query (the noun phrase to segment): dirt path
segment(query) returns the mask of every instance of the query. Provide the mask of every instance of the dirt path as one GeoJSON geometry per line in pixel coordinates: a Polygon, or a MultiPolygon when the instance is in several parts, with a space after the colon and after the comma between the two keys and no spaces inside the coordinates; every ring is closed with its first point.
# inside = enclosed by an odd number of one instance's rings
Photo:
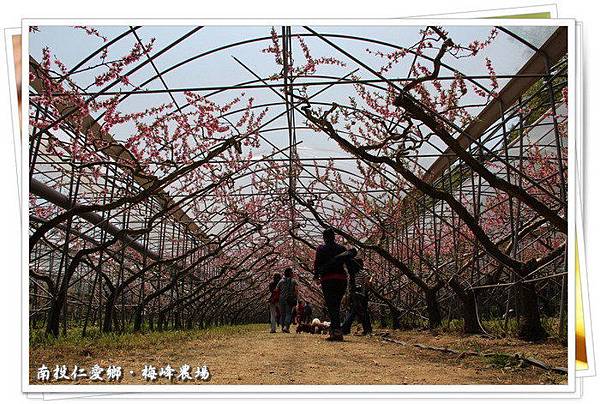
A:
{"type": "MultiPolygon", "coordinates": [[[[504,363],[481,357],[471,357],[426,350],[386,342],[377,337],[350,336],[342,343],[329,343],[321,335],[269,333],[266,326],[242,326],[230,332],[176,335],[171,338],[153,334],[105,345],[92,342],[76,346],[67,344],[32,348],[30,354],[30,380],[34,384],[37,368],[43,363],[52,369],[57,364],[67,364],[70,370],[75,364],[88,369],[96,363],[105,368],[111,364],[121,366],[124,370],[123,383],[142,384],[141,370],[145,364],[154,365],[157,369],[168,364],[177,370],[185,363],[195,367],[207,364],[213,377],[208,383],[219,384],[541,384],[567,383],[566,376],[533,367],[520,367],[513,363],[504,363]]],[[[566,366],[566,348],[556,344],[533,345],[511,340],[490,340],[479,337],[459,338],[455,336],[436,337],[426,332],[394,332],[393,337],[404,341],[456,348],[498,352],[523,352],[556,366],[566,366]]],[[[160,384],[169,382],[159,379],[160,384]]],[[[90,383],[84,379],[81,383],[90,383]]]]}

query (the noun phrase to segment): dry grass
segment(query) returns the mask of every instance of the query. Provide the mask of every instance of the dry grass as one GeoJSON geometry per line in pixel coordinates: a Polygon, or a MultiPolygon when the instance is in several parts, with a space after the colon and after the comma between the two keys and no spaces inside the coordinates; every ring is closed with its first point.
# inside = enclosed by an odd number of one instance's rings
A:
{"type": "MultiPolygon", "coordinates": [[[[305,334],[269,334],[267,325],[248,325],[244,326],[221,327],[207,330],[120,335],[81,339],[76,337],[47,341],[39,338],[30,345],[30,382],[35,383],[36,370],[43,363],[52,368],[57,364],[76,365],[88,369],[96,363],[105,368],[111,364],[121,366],[124,370],[123,384],[144,384],[140,372],[146,363],[159,367],[169,364],[176,369],[185,364],[196,366],[208,365],[212,375],[211,384],[555,384],[567,382],[566,376],[531,367],[521,367],[495,359],[464,356],[420,349],[410,346],[403,346],[383,341],[376,337],[349,336],[343,343],[324,342],[324,336],[305,334]]],[[[475,336],[463,338],[458,335],[433,335],[427,332],[392,332],[394,338],[405,341],[463,349],[510,353],[521,352],[545,361],[554,366],[566,366],[567,349],[559,344],[551,343],[533,345],[510,339],[493,340],[475,336]]],[[[163,379],[157,383],[170,383],[163,379]]],[[[85,378],[80,383],[90,383],[85,378]]]]}

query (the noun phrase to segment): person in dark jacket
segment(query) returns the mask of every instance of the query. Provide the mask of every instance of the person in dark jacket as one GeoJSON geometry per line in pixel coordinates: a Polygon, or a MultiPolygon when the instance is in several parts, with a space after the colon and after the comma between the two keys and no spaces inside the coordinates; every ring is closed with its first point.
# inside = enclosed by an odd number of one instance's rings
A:
{"type": "Polygon", "coordinates": [[[352,323],[355,317],[358,317],[362,324],[363,329],[362,334],[367,335],[371,334],[372,330],[371,320],[368,309],[368,296],[371,279],[364,267],[363,259],[355,258],[349,261],[348,270],[349,278],[349,292],[350,310],[341,327],[344,334],[350,334],[352,323]]]}
{"type": "Polygon", "coordinates": [[[312,307],[309,302],[306,302],[305,304],[304,311],[304,315],[303,322],[305,323],[309,323],[312,321],[313,317],[313,311],[312,307]]]}
{"type": "Polygon", "coordinates": [[[347,283],[347,276],[344,267],[344,259],[340,259],[339,256],[346,252],[346,248],[335,241],[335,234],[333,229],[326,229],[323,233],[323,238],[324,244],[317,246],[314,264],[314,277],[318,284],[320,283],[329,316],[331,321],[329,341],[342,341],[343,337],[340,318],[340,307],[342,299],[346,291],[347,283]]]}
{"type": "Polygon", "coordinates": [[[277,273],[273,275],[273,280],[269,284],[269,293],[270,291],[269,300],[269,307],[271,330],[271,334],[276,332],[277,325],[280,321],[279,304],[279,299],[280,295],[279,290],[277,287],[278,284],[281,279],[281,274],[277,273]]]}
{"type": "Polygon", "coordinates": [[[297,281],[293,277],[293,269],[289,267],[284,270],[284,278],[279,281],[276,288],[279,289],[280,293],[279,301],[282,319],[283,319],[282,332],[286,333],[290,333],[290,325],[292,322],[292,309],[296,306],[298,293],[297,281]]]}

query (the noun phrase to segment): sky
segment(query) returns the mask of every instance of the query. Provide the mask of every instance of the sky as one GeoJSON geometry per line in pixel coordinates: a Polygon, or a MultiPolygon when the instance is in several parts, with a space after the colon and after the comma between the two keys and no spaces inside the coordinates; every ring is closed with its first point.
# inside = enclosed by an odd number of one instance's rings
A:
{"type": "MultiPolygon", "coordinates": [[[[281,70],[275,63],[273,55],[261,51],[270,45],[271,26],[206,26],[154,60],[157,69],[162,72],[179,62],[208,51],[224,47],[224,49],[196,59],[164,74],[163,77],[169,88],[176,89],[234,85],[256,79],[235,60],[233,55],[264,79],[281,70]],[[234,46],[225,46],[255,38],[265,39],[234,46]]],[[[331,38],[332,41],[368,65],[378,68],[385,62],[365,49],[379,50],[385,53],[393,51],[392,47],[367,41],[372,40],[408,47],[419,41],[424,26],[348,26],[312,26],[319,33],[352,35],[367,39],[353,39],[331,38]]],[[[29,35],[29,54],[39,61],[44,47],[48,47],[54,56],[71,68],[104,43],[102,39],[86,34],[84,30],[66,26],[40,26],[38,31],[29,35]]],[[[497,75],[513,75],[533,55],[533,51],[503,32],[499,32],[497,39],[488,47],[472,58],[456,59],[448,55],[443,60],[465,76],[487,74],[485,58],[492,60],[497,75]]],[[[298,155],[304,158],[348,157],[346,153],[324,134],[316,134],[311,130],[297,129],[298,155]]],[[[317,37],[306,37],[306,42],[314,58],[335,57],[347,63],[347,67],[333,66],[320,66],[317,74],[341,77],[360,67],[357,75],[364,79],[377,78],[317,37]]],[[[153,55],[195,27],[188,26],[163,26],[153,25],[140,28],[136,31],[144,44],[155,38],[153,55]]],[[[467,45],[474,40],[484,41],[492,30],[491,26],[457,26],[444,26],[455,43],[467,45]]],[[[171,101],[168,94],[131,95],[118,106],[121,112],[137,111],[171,101]]],[[[510,28],[538,47],[551,35],[556,27],[528,26],[510,28]]],[[[336,85],[318,96],[315,101],[344,103],[356,93],[352,85],[336,85]]],[[[284,116],[268,126],[277,129],[264,134],[276,147],[285,148],[288,144],[288,133],[284,116]]],[[[129,35],[110,47],[108,60],[128,54],[135,42],[135,37],[129,35]]],[[[245,97],[255,97],[257,104],[277,102],[281,99],[268,88],[245,90],[245,97]]],[[[128,77],[132,83],[139,84],[156,74],[153,67],[148,64],[128,77]]],[[[399,65],[385,75],[390,78],[405,78],[413,57],[407,56],[399,65]]],[[[110,40],[128,30],[130,26],[95,26],[97,30],[110,40]]],[[[85,71],[74,76],[78,84],[86,88],[100,70],[85,71]]],[[[240,95],[239,89],[218,93],[210,99],[218,103],[225,103],[240,95]]],[[[306,62],[296,40],[292,50],[296,66],[306,62]]],[[[351,161],[338,161],[335,166],[356,173],[356,165],[351,161]]],[[[117,139],[123,139],[132,127],[119,127],[111,134],[117,139]]],[[[265,121],[285,110],[284,106],[270,107],[265,121]]],[[[145,89],[164,89],[162,83],[157,79],[146,85],[145,89]]],[[[174,97],[180,105],[186,104],[183,92],[174,92],[174,97]]],[[[259,154],[272,154],[271,146],[263,142],[259,154]]],[[[292,26],[292,33],[308,33],[302,26],[292,26]]],[[[435,151],[433,146],[424,146],[421,152],[426,154],[435,151]]],[[[427,167],[435,158],[423,159],[419,162],[427,167]]],[[[482,99],[466,98],[465,103],[480,103],[482,99]]],[[[480,83],[489,88],[490,79],[480,79],[480,83]]],[[[98,63],[96,58],[85,64],[83,68],[98,63]]],[[[453,75],[447,70],[442,68],[441,76],[453,75]]],[[[439,140],[434,140],[433,144],[445,149],[439,140]]],[[[298,114],[295,122],[300,123],[305,120],[298,114]]],[[[309,93],[317,91],[323,87],[311,87],[309,93]]],[[[305,78],[297,81],[326,80],[305,78]]],[[[427,55],[434,56],[436,51],[432,49],[427,55]]],[[[499,79],[500,87],[508,81],[499,79]]],[[[274,27],[279,34],[282,27],[274,27]]],[[[98,91],[93,85],[90,91],[98,91]]],[[[120,90],[118,85],[111,90],[120,90]]],[[[471,113],[478,113],[476,107],[471,113]]]]}
{"type": "MultiPolygon", "coordinates": [[[[260,51],[270,45],[270,40],[262,40],[225,49],[188,63],[163,75],[169,88],[209,87],[232,85],[256,79],[231,57],[236,57],[263,78],[278,72],[279,66],[275,65],[273,56],[260,51]]],[[[271,27],[261,26],[207,26],[154,60],[157,67],[161,72],[178,62],[212,49],[252,38],[269,37],[271,27]]],[[[104,43],[101,39],[88,35],[83,31],[64,26],[41,26],[39,32],[30,35],[30,55],[40,61],[43,47],[48,47],[52,53],[68,66],[73,66],[104,43]]],[[[504,33],[500,33],[492,45],[473,58],[456,59],[446,56],[443,60],[467,76],[486,74],[485,57],[491,58],[498,75],[514,74],[534,52],[504,33]]],[[[347,34],[387,42],[401,46],[410,46],[419,40],[421,27],[399,26],[320,26],[316,28],[319,33],[347,34]]],[[[333,56],[347,63],[348,67],[320,66],[318,73],[338,77],[346,75],[359,66],[318,38],[305,38],[314,58],[333,56]]],[[[145,44],[152,38],[156,38],[153,54],[194,28],[186,26],[144,26],[136,32],[145,44]]],[[[334,38],[334,42],[370,66],[383,66],[382,58],[366,53],[366,48],[388,52],[393,48],[363,41],[334,38]]],[[[485,40],[491,30],[491,26],[445,26],[454,42],[466,45],[475,39],[485,40]]],[[[141,110],[149,106],[171,101],[167,93],[132,96],[119,105],[123,112],[141,110]]],[[[337,146],[319,137],[307,136],[299,131],[299,137],[304,143],[300,149],[321,156],[340,154],[337,146]]],[[[555,27],[512,27],[535,45],[541,45],[555,27]]],[[[314,100],[328,102],[335,100],[340,104],[355,92],[351,85],[334,86],[314,100]]],[[[135,38],[130,35],[110,47],[109,58],[125,55],[135,43],[135,38]]],[[[270,89],[245,90],[247,97],[254,96],[259,103],[281,101],[270,89]]],[[[128,78],[137,85],[155,74],[153,67],[148,64],[128,78]]],[[[128,26],[100,26],[95,28],[110,40],[128,29],[128,26]]],[[[390,78],[405,77],[412,57],[407,58],[388,74],[390,78]]],[[[211,98],[217,102],[225,102],[239,95],[239,90],[230,90],[211,98]]],[[[279,146],[287,144],[287,131],[283,128],[280,136],[278,131],[268,136],[279,146]]],[[[76,75],[77,82],[86,87],[93,78],[91,71],[76,75]]],[[[297,65],[305,62],[299,47],[296,42],[293,51],[297,65]]],[[[164,89],[159,79],[146,85],[146,89],[164,89]]],[[[377,78],[362,68],[357,74],[364,79],[377,78]]],[[[185,103],[183,92],[177,92],[173,94],[180,105],[185,103]]],[[[283,107],[271,108],[270,117],[280,113],[283,107]]],[[[292,27],[292,33],[307,33],[302,27],[292,27]]],[[[273,126],[286,126],[283,117],[273,126]]],[[[478,80],[482,84],[489,87],[489,80],[478,80]]],[[[441,75],[452,75],[447,70],[443,69],[441,75]]],[[[120,137],[118,133],[114,133],[115,139],[120,137]]],[[[315,92],[321,88],[313,87],[315,92]]],[[[98,61],[94,59],[88,65],[98,61]]]]}

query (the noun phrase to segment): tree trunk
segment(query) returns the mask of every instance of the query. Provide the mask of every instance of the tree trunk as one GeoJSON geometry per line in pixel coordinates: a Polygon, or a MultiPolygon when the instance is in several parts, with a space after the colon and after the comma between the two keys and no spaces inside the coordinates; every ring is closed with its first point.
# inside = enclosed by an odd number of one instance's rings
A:
{"type": "Polygon", "coordinates": [[[425,294],[426,305],[428,314],[428,325],[430,329],[436,328],[440,325],[442,320],[438,302],[437,297],[437,290],[427,290],[425,294]]]}
{"type": "Polygon", "coordinates": [[[48,313],[47,323],[46,328],[46,335],[50,334],[55,337],[59,337],[60,320],[60,316],[62,311],[63,305],[65,299],[61,292],[52,303],[48,313]]]}
{"type": "Polygon", "coordinates": [[[158,331],[163,331],[167,325],[167,320],[164,314],[165,313],[160,312],[157,321],[158,331]]]}
{"type": "Polygon", "coordinates": [[[479,323],[477,313],[476,302],[475,298],[474,291],[466,291],[464,296],[459,298],[462,303],[462,313],[464,322],[463,325],[463,332],[466,334],[476,334],[481,332],[482,330],[479,323]]]}
{"type": "Polygon", "coordinates": [[[477,314],[476,299],[475,295],[476,291],[472,290],[465,290],[460,283],[454,278],[450,280],[449,285],[461,303],[461,308],[463,320],[463,332],[466,334],[476,334],[483,331],[479,323],[477,314]]]}
{"type": "Polygon", "coordinates": [[[140,305],[136,310],[135,312],[134,319],[134,326],[133,330],[138,333],[141,329],[142,321],[142,310],[140,305]]]}
{"type": "Polygon", "coordinates": [[[534,283],[522,283],[520,289],[522,322],[521,322],[519,332],[519,338],[528,341],[541,341],[547,339],[547,332],[541,325],[538,301],[538,297],[534,283]]]}
{"type": "Polygon", "coordinates": [[[400,329],[401,327],[400,323],[400,319],[398,315],[394,313],[392,313],[392,326],[394,330],[400,329]]]}
{"type": "Polygon", "coordinates": [[[102,329],[102,333],[108,333],[113,331],[114,308],[116,297],[113,293],[107,299],[105,305],[105,310],[102,329]]]}

